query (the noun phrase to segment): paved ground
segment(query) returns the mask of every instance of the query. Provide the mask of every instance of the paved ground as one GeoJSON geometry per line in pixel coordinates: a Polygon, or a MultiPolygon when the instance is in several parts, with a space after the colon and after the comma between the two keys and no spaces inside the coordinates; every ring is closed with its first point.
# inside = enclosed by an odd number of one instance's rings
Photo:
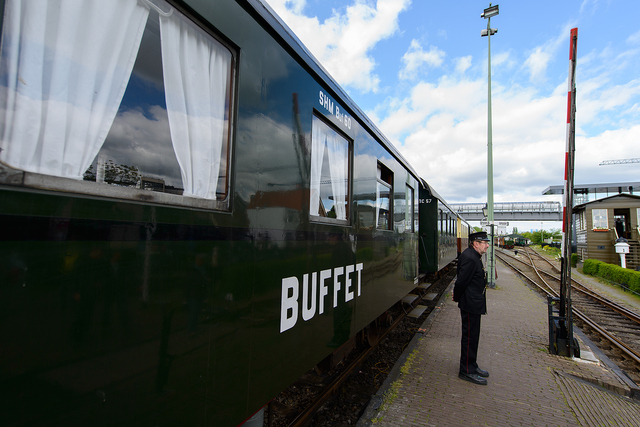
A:
{"type": "Polygon", "coordinates": [[[488,386],[480,386],[459,379],[457,375],[460,343],[460,313],[449,293],[422,327],[423,336],[415,339],[359,421],[358,426],[545,426],[610,426],[640,425],[640,406],[637,401],[628,398],[629,389],[614,370],[608,368],[590,353],[582,341],[581,348],[583,356],[590,357],[592,361],[555,356],[548,353],[548,331],[547,306],[540,296],[529,288],[508,269],[499,263],[497,289],[488,289],[488,316],[483,315],[478,364],[490,372],[488,386]]]}

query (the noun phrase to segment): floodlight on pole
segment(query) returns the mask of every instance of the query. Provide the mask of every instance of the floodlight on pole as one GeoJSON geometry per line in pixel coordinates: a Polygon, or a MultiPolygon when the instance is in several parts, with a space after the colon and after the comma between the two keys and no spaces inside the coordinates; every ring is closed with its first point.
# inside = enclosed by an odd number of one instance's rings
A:
{"type": "Polygon", "coordinates": [[[491,6],[491,4],[490,3],[490,7],[485,9],[481,15],[482,18],[488,19],[499,14],[499,5],[491,6]]]}
{"type": "Polygon", "coordinates": [[[494,211],[493,188],[493,165],[492,142],[492,120],[491,97],[491,63],[490,36],[497,33],[497,29],[492,29],[490,25],[490,18],[499,14],[499,5],[492,6],[490,2],[490,7],[484,10],[480,17],[487,19],[487,29],[481,32],[481,36],[488,36],[488,122],[487,145],[488,149],[487,154],[488,164],[487,175],[488,179],[487,186],[487,205],[488,211],[487,216],[487,220],[490,226],[490,244],[487,256],[488,281],[487,286],[495,289],[495,275],[496,271],[495,258],[494,231],[494,211]]]}

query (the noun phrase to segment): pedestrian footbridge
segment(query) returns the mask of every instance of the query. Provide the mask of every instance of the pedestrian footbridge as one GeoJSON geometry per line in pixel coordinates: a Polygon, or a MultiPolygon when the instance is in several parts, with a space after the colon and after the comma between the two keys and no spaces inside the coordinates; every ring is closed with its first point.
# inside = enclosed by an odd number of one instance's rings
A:
{"type": "MultiPolygon", "coordinates": [[[[494,221],[562,221],[562,206],[560,202],[512,202],[494,203],[494,221]]],[[[486,207],[486,203],[461,203],[457,204],[453,203],[448,205],[463,218],[468,221],[480,221],[485,218],[482,209],[486,207]]]]}

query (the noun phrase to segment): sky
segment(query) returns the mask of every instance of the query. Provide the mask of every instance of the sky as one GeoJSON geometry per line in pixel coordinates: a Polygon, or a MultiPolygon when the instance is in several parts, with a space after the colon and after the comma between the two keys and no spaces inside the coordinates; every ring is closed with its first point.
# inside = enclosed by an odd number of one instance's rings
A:
{"type": "MultiPolygon", "coordinates": [[[[491,3],[474,0],[442,1],[420,0],[266,0],[333,77],[413,166],[449,203],[485,203],[487,199],[488,39],[479,33],[488,26],[481,14],[491,3]]],[[[640,3],[636,0],[588,0],[540,1],[504,0],[499,2],[499,15],[491,18],[491,27],[499,30],[491,39],[492,134],[494,202],[562,201],[561,196],[542,196],[543,189],[564,183],[570,30],[578,27],[576,83],[575,185],[640,181],[640,163],[598,166],[604,160],[640,158],[640,3]]],[[[540,222],[523,224],[519,231],[541,228],[540,222]]],[[[545,229],[562,228],[559,222],[542,224],[545,229]]]]}

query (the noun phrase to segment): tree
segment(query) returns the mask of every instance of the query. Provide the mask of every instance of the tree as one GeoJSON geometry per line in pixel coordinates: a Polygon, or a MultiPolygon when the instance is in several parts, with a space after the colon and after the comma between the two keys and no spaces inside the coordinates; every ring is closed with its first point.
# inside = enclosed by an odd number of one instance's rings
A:
{"type": "MultiPolygon", "coordinates": [[[[120,165],[115,163],[110,159],[105,165],[105,171],[104,182],[113,185],[128,187],[135,187],[142,177],[137,166],[120,165]]],[[[92,164],[83,175],[83,180],[92,181],[96,181],[96,174],[94,171],[92,164]]]]}
{"type": "Polygon", "coordinates": [[[534,242],[534,233],[530,232],[521,232],[523,233],[519,233],[528,240],[532,242],[534,242]]]}

